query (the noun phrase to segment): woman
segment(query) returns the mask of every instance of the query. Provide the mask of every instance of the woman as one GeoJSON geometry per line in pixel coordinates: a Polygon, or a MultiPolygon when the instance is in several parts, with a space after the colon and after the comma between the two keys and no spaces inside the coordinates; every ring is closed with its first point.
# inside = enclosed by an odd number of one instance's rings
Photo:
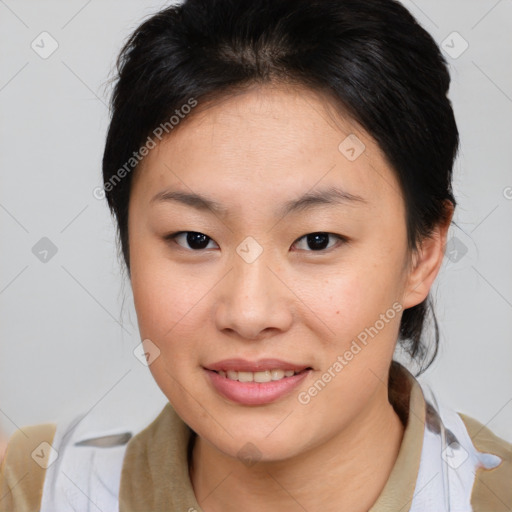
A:
{"type": "Polygon", "coordinates": [[[157,13],[138,28],[121,51],[103,162],[104,191],[116,220],[123,258],[131,281],[145,360],[169,403],[146,428],[100,432],[87,412],[67,425],[34,425],[11,437],[2,468],[2,510],[205,511],[301,510],[402,511],[509,510],[512,505],[512,446],[476,420],[437,404],[404,366],[392,360],[397,341],[421,364],[427,355],[424,327],[429,307],[429,291],[442,264],[447,233],[456,203],[451,187],[452,169],[458,146],[458,132],[448,94],[450,79],[445,61],[432,38],[396,0],[254,0],[190,0],[157,13]]]}

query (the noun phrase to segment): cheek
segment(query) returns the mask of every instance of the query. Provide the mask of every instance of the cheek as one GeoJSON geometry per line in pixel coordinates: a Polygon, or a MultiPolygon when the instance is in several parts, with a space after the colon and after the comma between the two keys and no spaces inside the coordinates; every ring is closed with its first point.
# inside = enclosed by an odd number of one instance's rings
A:
{"type": "Polygon", "coordinates": [[[400,273],[399,266],[386,264],[383,258],[379,264],[373,259],[366,261],[361,257],[357,264],[352,265],[346,272],[322,280],[316,292],[315,310],[330,328],[332,339],[326,347],[331,352],[340,353],[346,351],[354,339],[361,345],[374,339],[385,339],[387,343],[380,343],[375,350],[382,355],[392,349],[397,336],[402,307],[398,301],[400,284],[400,273]]]}
{"type": "Polygon", "coordinates": [[[194,350],[185,350],[185,344],[192,343],[199,324],[197,317],[201,312],[201,298],[205,295],[205,283],[194,283],[190,276],[182,271],[178,272],[169,261],[151,254],[139,252],[133,259],[131,267],[131,282],[135,307],[141,339],[149,339],[159,347],[163,361],[168,359],[170,364],[176,364],[194,350]]]}
{"type": "Polygon", "coordinates": [[[190,388],[189,381],[196,379],[196,374],[199,370],[197,359],[199,353],[198,328],[202,324],[197,315],[203,315],[200,299],[205,294],[204,290],[191,286],[190,278],[173,271],[170,263],[146,256],[139,259],[135,258],[132,264],[132,288],[140,335],[142,340],[148,339],[158,347],[159,353],[149,367],[154,380],[173,405],[182,404],[182,409],[193,410],[193,405],[183,387],[190,388]]]}

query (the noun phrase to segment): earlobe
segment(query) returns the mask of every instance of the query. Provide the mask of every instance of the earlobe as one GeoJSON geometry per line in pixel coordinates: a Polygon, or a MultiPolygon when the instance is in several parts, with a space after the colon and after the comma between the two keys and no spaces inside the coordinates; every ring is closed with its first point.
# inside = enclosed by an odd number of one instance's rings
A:
{"type": "Polygon", "coordinates": [[[446,201],[446,211],[445,220],[436,226],[429,237],[423,239],[420,244],[419,248],[414,252],[402,303],[404,309],[412,307],[423,302],[426,298],[441,267],[444,257],[448,230],[453,216],[454,206],[450,201],[446,201]]]}

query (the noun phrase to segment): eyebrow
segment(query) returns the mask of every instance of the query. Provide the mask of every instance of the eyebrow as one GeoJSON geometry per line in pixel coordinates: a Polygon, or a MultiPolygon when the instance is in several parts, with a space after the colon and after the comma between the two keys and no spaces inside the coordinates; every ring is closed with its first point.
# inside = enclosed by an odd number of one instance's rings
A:
{"type": "MultiPolygon", "coordinates": [[[[296,213],[306,211],[319,206],[326,205],[367,205],[368,201],[362,197],[343,190],[335,186],[329,187],[306,193],[297,199],[290,200],[286,202],[275,212],[276,216],[283,217],[291,213],[296,213]]],[[[150,203],[169,202],[176,202],[190,206],[200,211],[204,211],[209,210],[220,216],[225,216],[229,213],[229,209],[220,203],[210,198],[198,194],[166,189],[158,193],[151,199],[150,203]]]]}

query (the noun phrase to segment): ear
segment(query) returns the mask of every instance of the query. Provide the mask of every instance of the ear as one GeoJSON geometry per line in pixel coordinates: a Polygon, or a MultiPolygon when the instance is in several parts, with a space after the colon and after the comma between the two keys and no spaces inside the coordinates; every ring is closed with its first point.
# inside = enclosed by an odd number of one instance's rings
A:
{"type": "Polygon", "coordinates": [[[443,221],[435,227],[431,235],[422,241],[417,251],[413,253],[412,262],[407,279],[402,302],[404,309],[412,307],[424,301],[426,298],[443,262],[445,251],[448,230],[450,226],[454,211],[454,206],[451,201],[445,200],[445,217],[443,221]]]}

